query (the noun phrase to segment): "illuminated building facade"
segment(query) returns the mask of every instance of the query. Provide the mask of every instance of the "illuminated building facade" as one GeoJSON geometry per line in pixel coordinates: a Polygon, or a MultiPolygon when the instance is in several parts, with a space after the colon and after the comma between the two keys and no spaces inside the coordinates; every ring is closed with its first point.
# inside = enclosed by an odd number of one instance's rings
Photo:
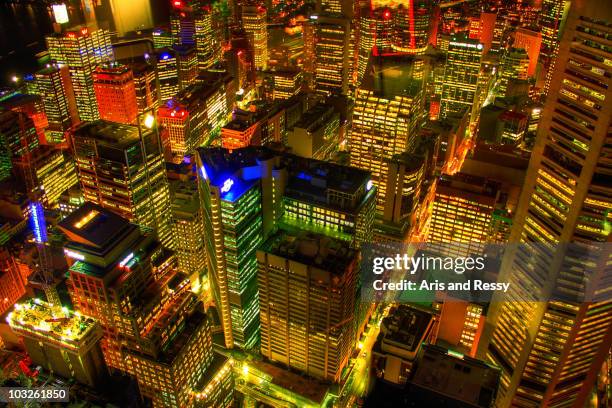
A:
{"type": "Polygon", "coordinates": [[[441,104],[441,118],[447,117],[450,113],[456,113],[463,114],[466,110],[471,111],[475,102],[479,77],[481,69],[481,60],[483,52],[483,45],[476,40],[453,38],[449,44],[442,91],[441,104]]]}
{"type": "Polygon", "coordinates": [[[218,29],[215,25],[213,12],[209,6],[208,8],[204,8],[196,15],[194,23],[195,25],[195,30],[194,34],[198,61],[198,70],[208,69],[216,63],[221,60],[221,46],[218,29]]]}
{"type": "Polygon", "coordinates": [[[84,204],[85,201],[79,185],[76,185],[69,189],[64,191],[61,195],[58,201],[58,207],[60,214],[60,219],[65,218],[77,209],[84,204]]]}
{"type": "Polygon", "coordinates": [[[256,144],[259,145],[261,140],[261,129],[259,121],[252,123],[241,120],[233,120],[221,128],[222,147],[232,150],[248,146],[252,144],[256,144]]]}
{"type": "Polygon", "coordinates": [[[559,42],[561,38],[563,27],[567,18],[567,14],[569,10],[570,1],[564,0],[542,0],[542,10],[539,23],[541,27],[542,39],[542,47],[541,52],[545,59],[545,65],[548,67],[555,56],[559,42]]]}
{"type": "Polygon", "coordinates": [[[136,225],[97,205],[87,203],[60,223],[60,227],[69,240],[63,249],[70,262],[68,283],[71,299],[77,310],[96,319],[103,326],[102,348],[106,362],[111,368],[124,371],[137,379],[141,395],[156,407],[190,407],[195,405],[195,389],[204,378],[213,375],[208,369],[214,358],[210,327],[202,306],[190,289],[189,278],[175,270],[173,254],[165,249],[150,235],[143,235],[136,225]]]}
{"type": "Polygon", "coordinates": [[[79,119],[83,121],[89,121],[98,119],[99,115],[92,75],[94,70],[98,64],[112,62],[114,58],[109,31],[104,29],[91,30],[85,27],[58,34],[53,34],[46,37],[47,47],[52,61],[59,64],[68,66],[77,108],[79,119]]]}
{"type": "Polygon", "coordinates": [[[339,147],[340,139],[340,116],[330,104],[319,103],[303,114],[301,118],[287,134],[287,145],[291,148],[292,152],[300,156],[320,160],[329,160],[333,158],[339,147]]]}
{"type": "Polygon", "coordinates": [[[158,119],[160,124],[163,128],[163,137],[168,139],[171,150],[177,161],[181,162],[185,154],[193,153],[195,148],[203,144],[205,140],[205,135],[204,128],[206,124],[206,104],[203,94],[206,90],[199,86],[194,86],[187,89],[163,105],[158,110],[158,119]]]}
{"type": "Polygon", "coordinates": [[[131,62],[127,63],[132,71],[134,80],[134,85],[136,96],[136,100],[138,108],[138,113],[142,114],[150,110],[156,111],[159,106],[159,99],[157,73],[155,67],[146,60],[131,62]]]}
{"type": "Polygon", "coordinates": [[[171,32],[168,32],[160,28],[157,28],[152,31],[153,44],[155,49],[162,48],[168,48],[172,46],[174,42],[173,37],[171,32]]]}
{"type": "Polygon", "coordinates": [[[526,80],[528,77],[528,71],[530,62],[529,57],[525,50],[521,48],[511,48],[506,51],[503,57],[501,71],[501,76],[499,84],[499,91],[500,95],[505,96],[508,88],[508,83],[513,80],[526,80]]]}
{"type": "Polygon", "coordinates": [[[80,184],[86,201],[96,203],[138,224],[144,229],[152,229],[156,231],[161,242],[168,248],[173,248],[172,221],[170,195],[160,141],[155,128],[151,129],[144,126],[126,125],[104,121],[97,121],[79,125],[74,131],[73,146],[80,184]]]}
{"type": "Polygon", "coordinates": [[[62,193],[68,189],[76,185],[78,181],[74,162],[71,157],[62,150],[45,145],[40,145],[27,156],[18,157],[13,159],[13,166],[16,177],[25,186],[27,186],[32,190],[28,193],[40,193],[42,201],[46,208],[55,208],[62,193]]]}
{"type": "Polygon", "coordinates": [[[218,81],[213,84],[195,84],[183,90],[165,104],[158,109],[158,117],[160,124],[163,128],[163,138],[168,140],[172,152],[177,162],[180,162],[185,154],[193,153],[196,147],[210,143],[226,120],[228,113],[228,107],[226,97],[226,89],[223,81],[218,81]]]}
{"type": "Polygon", "coordinates": [[[231,151],[220,148],[199,149],[196,156],[205,227],[207,266],[214,297],[220,313],[227,347],[249,348],[255,345],[259,335],[259,305],[257,295],[257,262],[254,251],[269,235],[278,223],[344,240],[353,248],[371,240],[376,190],[371,183],[369,173],[361,170],[277,152],[264,148],[251,146],[231,151]]]}
{"type": "Polygon", "coordinates": [[[377,192],[369,172],[354,168],[315,160],[311,160],[290,156],[294,162],[287,162],[287,168],[293,170],[289,177],[283,191],[282,204],[283,217],[281,221],[296,228],[304,229],[349,242],[352,247],[358,247],[363,243],[371,242],[377,192]]]}
{"type": "Polygon", "coordinates": [[[387,8],[381,8],[372,10],[368,7],[360,11],[359,22],[359,35],[358,72],[357,78],[359,84],[361,82],[366,73],[366,69],[372,53],[378,55],[391,52],[394,35],[394,21],[391,10],[387,8]]]}
{"type": "Polygon", "coordinates": [[[285,69],[281,70],[275,70],[270,72],[269,74],[272,80],[272,100],[287,99],[298,94],[302,87],[303,76],[301,70],[295,69],[285,69]]]}
{"type": "Polygon", "coordinates": [[[133,73],[127,66],[116,64],[103,65],[97,67],[93,72],[93,78],[95,94],[101,119],[126,124],[135,124],[138,112],[138,106],[136,96],[133,73]]]}
{"type": "Polygon", "coordinates": [[[103,333],[99,324],[93,318],[84,316],[79,313],[35,299],[31,299],[23,303],[16,304],[14,310],[9,314],[8,321],[12,330],[22,338],[27,352],[33,363],[39,365],[53,373],[67,379],[74,379],[80,383],[92,387],[103,385],[108,373],[100,345],[100,341],[103,333]]]}
{"type": "Polygon", "coordinates": [[[378,187],[377,209],[380,213],[384,210],[388,169],[387,160],[395,155],[409,150],[415,139],[417,122],[424,114],[422,95],[424,61],[415,56],[372,56],[366,77],[356,92],[356,98],[352,121],[352,130],[349,141],[350,151],[350,165],[372,172],[372,181],[378,187]],[[398,70],[402,74],[390,74],[398,70]]]}
{"type": "Polygon", "coordinates": [[[528,121],[528,117],[522,113],[513,111],[506,111],[500,115],[497,123],[499,140],[503,144],[519,145],[523,140],[527,129],[528,121]]]}
{"type": "Polygon", "coordinates": [[[500,186],[492,181],[479,177],[459,173],[451,177],[447,176],[438,181],[433,206],[427,242],[440,245],[441,250],[451,256],[465,256],[482,251],[484,243],[488,237],[493,212],[499,199],[500,186]]]}
{"type": "Polygon", "coordinates": [[[204,233],[203,216],[200,205],[197,184],[191,180],[186,181],[178,180],[172,180],[170,184],[172,199],[173,226],[175,239],[175,249],[178,260],[180,270],[189,275],[194,286],[199,282],[199,278],[205,269],[206,265],[205,249],[204,244],[204,233]]]}
{"type": "Polygon", "coordinates": [[[69,75],[69,70],[67,66],[58,67],[60,66],[53,65],[36,72],[34,78],[35,78],[36,92],[43,99],[44,105],[44,109],[48,122],[48,128],[46,131],[46,138],[49,143],[60,143],[65,141],[65,134],[70,128],[77,118],[76,109],[76,104],[69,75]]]}
{"type": "Polygon", "coordinates": [[[173,97],[178,93],[179,89],[178,64],[176,54],[172,48],[162,48],[155,51],[156,65],[156,69],[158,78],[160,101],[162,103],[167,101],[173,97]]]}
{"type": "MultiPolygon", "coordinates": [[[[15,256],[6,247],[0,248],[0,312],[4,315],[26,292],[26,282],[27,276],[23,276],[20,267],[16,261],[15,256]]],[[[0,244],[4,246],[8,242],[10,231],[5,234],[5,230],[8,230],[9,224],[6,223],[0,227],[0,244]]]]}
{"type": "Polygon", "coordinates": [[[514,36],[514,41],[513,46],[516,48],[522,48],[527,52],[529,59],[529,64],[527,74],[529,77],[533,77],[536,73],[537,66],[542,42],[542,33],[530,30],[526,28],[521,27],[516,30],[514,36]]]}
{"type": "Polygon", "coordinates": [[[206,247],[207,266],[214,298],[221,318],[226,346],[248,349],[255,346],[259,338],[259,306],[257,286],[257,262],[255,256],[255,250],[263,240],[262,187],[257,179],[237,175],[240,163],[233,163],[222,149],[199,150],[197,156],[198,174],[203,206],[206,247]]]}
{"type": "Polygon", "coordinates": [[[348,362],[353,343],[353,328],[352,321],[354,317],[358,258],[356,252],[345,242],[317,234],[279,230],[257,251],[261,330],[261,353],[265,358],[303,372],[310,376],[335,382],[340,380],[342,371],[348,362]]]}
{"type": "Polygon", "coordinates": [[[265,7],[253,5],[244,5],[242,8],[242,26],[246,32],[249,43],[253,53],[254,67],[257,70],[266,70],[268,63],[268,42],[267,19],[267,12],[265,7]]]}
{"type": "Polygon", "coordinates": [[[609,281],[602,281],[609,272],[609,251],[595,243],[610,243],[610,212],[611,202],[609,160],[610,150],[610,126],[612,89],[610,66],[604,63],[612,58],[607,39],[612,33],[610,7],[601,2],[577,2],[572,6],[559,48],[557,60],[522,192],[516,212],[509,242],[542,242],[542,246],[522,246],[505,255],[499,280],[511,282],[509,291],[489,314],[493,329],[486,353],[487,358],[503,369],[498,401],[499,406],[510,405],[560,407],[583,407],[590,399],[597,372],[609,352],[612,335],[612,316],[609,298],[588,300],[590,291],[609,290],[609,281]],[[565,247],[565,243],[574,243],[574,249],[565,247]]]}
{"type": "Polygon", "coordinates": [[[38,147],[39,141],[33,121],[24,113],[0,109],[0,179],[6,179],[11,175],[12,163],[12,158],[22,158],[27,156],[38,147]]]}
{"type": "Polygon", "coordinates": [[[316,57],[314,67],[315,71],[314,78],[314,83],[315,91],[324,95],[335,94],[347,95],[349,82],[350,60],[351,46],[350,48],[351,30],[350,21],[346,19],[324,15],[319,15],[313,23],[314,27],[314,53],[316,57]]]}
{"type": "Polygon", "coordinates": [[[198,73],[198,60],[195,47],[192,45],[173,45],[172,49],[174,50],[177,61],[179,85],[179,90],[183,90],[185,89],[194,83],[198,73]]]}
{"type": "Polygon", "coordinates": [[[432,27],[434,15],[433,10],[433,2],[430,0],[414,0],[400,5],[395,9],[391,11],[394,25],[394,31],[392,41],[394,50],[399,52],[418,53],[423,53],[428,45],[432,27]]]}

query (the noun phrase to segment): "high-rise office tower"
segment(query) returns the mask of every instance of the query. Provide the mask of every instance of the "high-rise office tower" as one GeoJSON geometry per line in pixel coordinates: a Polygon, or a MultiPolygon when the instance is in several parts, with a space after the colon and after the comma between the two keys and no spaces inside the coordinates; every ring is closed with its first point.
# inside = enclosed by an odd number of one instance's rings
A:
{"type": "Polygon", "coordinates": [[[155,51],[156,69],[158,78],[160,101],[162,103],[167,101],[176,95],[180,89],[179,87],[178,64],[176,52],[171,48],[162,48],[155,51]]]}
{"type": "Polygon", "coordinates": [[[359,22],[359,47],[357,67],[358,75],[357,74],[358,83],[360,83],[364,77],[371,54],[379,55],[391,52],[394,38],[394,21],[391,10],[387,8],[381,8],[372,10],[368,7],[360,11],[359,22]]]}
{"type": "Polygon", "coordinates": [[[457,113],[462,114],[467,110],[471,111],[475,102],[481,65],[481,60],[483,52],[483,45],[476,40],[454,37],[449,44],[445,69],[441,101],[441,118],[447,117],[450,113],[457,113]]]}
{"type": "Polygon", "coordinates": [[[28,194],[35,193],[41,193],[40,199],[46,208],[55,208],[62,193],[78,183],[75,166],[73,159],[61,149],[57,149],[47,145],[39,145],[27,155],[17,156],[13,157],[13,170],[17,180],[29,189],[28,194]]]}
{"type": "Polygon", "coordinates": [[[509,82],[517,80],[527,80],[528,76],[528,71],[530,62],[529,57],[525,50],[521,48],[509,48],[505,53],[502,60],[501,75],[499,83],[499,94],[505,96],[509,86],[509,82]]]}
{"type": "Polygon", "coordinates": [[[416,137],[416,127],[419,120],[424,114],[423,105],[424,61],[417,56],[372,56],[364,79],[357,91],[353,119],[353,126],[349,141],[351,165],[371,172],[373,182],[378,187],[377,210],[382,213],[385,205],[388,167],[387,160],[395,155],[409,150],[416,137]]]}
{"type": "Polygon", "coordinates": [[[195,33],[194,33],[199,70],[207,69],[216,63],[221,60],[221,41],[220,34],[215,24],[215,17],[214,13],[210,7],[204,7],[195,17],[195,33]]]}
{"type": "Polygon", "coordinates": [[[267,19],[267,13],[266,8],[260,5],[244,5],[242,8],[242,25],[247,35],[248,40],[254,56],[254,68],[257,70],[266,70],[268,62],[268,42],[267,19]]]}
{"type": "Polygon", "coordinates": [[[175,5],[172,13],[170,17],[170,27],[174,45],[175,44],[182,45],[190,45],[192,46],[196,44],[196,25],[192,7],[184,6],[181,0],[179,4],[175,5]]]}
{"type": "Polygon", "coordinates": [[[371,182],[369,173],[362,170],[277,152],[261,147],[246,147],[230,151],[219,148],[198,149],[196,157],[205,228],[207,264],[213,296],[220,314],[227,347],[249,348],[255,345],[259,336],[259,302],[257,294],[257,268],[256,249],[279,224],[320,233],[346,241],[352,248],[371,241],[376,191],[371,182]]]}
{"type": "Polygon", "coordinates": [[[172,200],[173,224],[176,248],[175,249],[180,269],[190,276],[193,285],[199,284],[199,278],[201,273],[205,270],[206,264],[206,260],[204,242],[204,234],[203,215],[201,209],[197,184],[194,180],[171,180],[170,185],[172,200]]]}
{"type": "Polygon", "coordinates": [[[89,121],[98,119],[99,115],[94,88],[92,74],[97,65],[104,62],[110,62],[114,59],[109,30],[102,29],[90,29],[86,26],[62,33],[46,36],[47,47],[52,61],[69,67],[70,75],[78,113],[80,120],[89,121]]]}
{"type": "Polygon", "coordinates": [[[346,242],[321,235],[297,230],[286,231],[281,229],[269,238],[257,252],[261,329],[261,353],[265,358],[303,372],[315,378],[336,382],[340,380],[342,371],[348,362],[353,345],[353,322],[355,309],[358,256],[356,251],[350,248],[346,242]]]}
{"type": "Polygon", "coordinates": [[[0,109],[0,179],[6,179],[11,175],[12,161],[12,157],[24,157],[36,149],[39,145],[38,136],[33,121],[24,113],[0,109]]]}
{"type": "Polygon", "coordinates": [[[96,203],[115,212],[146,229],[155,229],[160,240],[166,247],[173,248],[171,204],[160,140],[153,123],[149,129],[145,123],[138,125],[127,125],[99,120],[79,125],[74,131],[72,141],[79,177],[85,200],[96,203]]]}
{"type": "Polygon", "coordinates": [[[65,134],[78,119],[76,108],[76,104],[69,74],[69,68],[65,66],[50,65],[49,67],[40,70],[35,73],[35,78],[36,92],[43,99],[44,105],[44,109],[48,122],[48,128],[46,131],[46,136],[47,142],[54,143],[60,143],[65,141],[65,134]]]}
{"type": "Polygon", "coordinates": [[[341,15],[349,19],[353,17],[354,12],[355,2],[348,0],[316,0],[315,5],[315,9],[317,13],[326,13],[330,14],[341,15]]]}
{"type": "Polygon", "coordinates": [[[99,109],[100,119],[126,124],[135,124],[138,113],[138,109],[133,74],[129,67],[113,63],[111,64],[103,64],[97,67],[93,72],[93,77],[95,94],[99,109]]]}
{"type": "Polygon", "coordinates": [[[565,23],[569,9],[570,1],[566,0],[542,0],[542,11],[540,17],[540,22],[542,37],[542,46],[541,53],[545,60],[545,65],[548,67],[555,56],[565,23]]]}
{"type": "Polygon", "coordinates": [[[350,48],[351,30],[350,20],[344,18],[325,15],[319,15],[314,22],[314,51],[316,58],[315,64],[314,85],[316,92],[326,95],[333,94],[347,94],[349,81],[351,46],[350,48]]]}
{"type": "Polygon", "coordinates": [[[486,356],[503,370],[498,406],[583,407],[590,398],[596,376],[609,352],[612,338],[612,316],[609,298],[593,298],[589,291],[609,291],[610,262],[609,247],[603,248],[596,243],[610,243],[610,209],[612,205],[610,189],[610,132],[612,109],[612,70],[604,61],[612,59],[608,38],[612,35],[612,13],[608,4],[596,1],[586,1],[573,3],[559,48],[557,61],[522,193],[516,210],[510,242],[535,243],[537,245],[522,245],[508,252],[502,262],[500,280],[511,283],[508,293],[500,296],[489,314],[492,330],[486,356]],[[587,276],[601,267],[599,274],[587,276]]]}
{"type": "Polygon", "coordinates": [[[198,73],[198,60],[195,47],[192,45],[175,45],[173,47],[177,61],[177,65],[179,85],[179,90],[185,89],[194,83],[198,73]]]}
{"type": "MultiPolygon", "coordinates": [[[[213,294],[220,316],[227,347],[253,348],[259,340],[259,303],[257,287],[257,263],[255,255],[256,249],[263,240],[262,188],[272,189],[271,181],[264,188],[254,174],[240,176],[241,164],[239,159],[231,157],[223,150],[209,149],[211,150],[198,150],[197,159],[204,216],[207,264],[213,294]]],[[[268,164],[266,171],[271,172],[273,167],[268,164]]],[[[257,165],[253,172],[260,170],[257,165]]]]}
{"type": "Polygon", "coordinates": [[[433,20],[433,3],[429,0],[418,0],[407,2],[407,4],[401,4],[395,9],[391,11],[394,26],[393,40],[392,38],[393,49],[400,52],[417,53],[423,53],[428,45],[432,28],[433,20]]]}
{"type": "Polygon", "coordinates": [[[485,54],[491,49],[493,42],[497,18],[498,16],[496,12],[482,12],[480,15],[480,33],[479,40],[483,45],[483,51],[485,54]]]}
{"type": "Polygon", "coordinates": [[[150,63],[148,58],[143,60],[131,61],[126,63],[132,71],[134,79],[134,84],[138,109],[138,113],[142,114],[150,110],[155,111],[159,105],[159,99],[157,79],[157,73],[155,67],[150,63]]]}
{"type": "Polygon", "coordinates": [[[527,52],[529,59],[528,76],[533,77],[536,73],[537,66],[542,42],[542,33],[531,30],[527,28],[521,27],[516,30],[514,37],[514,41],[513,46],[516,48],[523,48],[527,52]]]}
{"type": "Polygon", "coordinates": [[[500,185],[496,182],[479,177],[459,173],[453,176],[446,176],[439,181],[436,189],[427,240],[428,243],[438,244],[443,252],[452,256],[467,256],[481,252],[488,237],[491,226],[493,212],[497,207],[501,191],[500,185]]]}
{"type": "MultiPolygon", "coordinates": [[[[95,204],[87,203],[60,223],[59,227],[68,239],[64,251],[70,263],[68,274],[69,293],[76,310],[97,320],[103,327],[102,349],[107,364],[112,368],[129,374],[137,380],[142,397],[151,401],[153,406],[174,407],[193,407],[196,403],[196,389],[201,382],[216,376],[215,361],[209,324],[201,304],[190,290],[189,279],[175,269],[174,256],[149,234],[143,234],[138,227],[112,212],[95,204]]],[[[227,407],[226,403],[219,403],[218,407],[227,407]]]]}
{"type": "Polygon", "coordinates": [[[168,143],[177,162],[181,162],[184,155],[193,153],[195,148],[209,142],[212,134],[218,129],[227,116],[227,106],[225,96],[225,89],[221,80],[207,87],[201,83],[193,85],[185,89],[158,109],[158,118],[163,129],[162,136],[168,143]]]}
{"type": "Polygon", "coordinates": [[[163,48],[167,48],[172,46],[174,42],[173,38],[172,33],[165,30],[161,28],[156,28],[152,31],[153,45],[155,49],[163,48]]]}

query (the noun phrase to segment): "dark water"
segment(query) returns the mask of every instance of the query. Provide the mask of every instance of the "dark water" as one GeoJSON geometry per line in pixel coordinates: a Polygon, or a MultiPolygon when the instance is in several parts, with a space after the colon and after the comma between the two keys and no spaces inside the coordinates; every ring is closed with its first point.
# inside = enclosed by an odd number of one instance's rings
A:
{"type": "MultiPolygon", "coordinates": [[[[0,86],[9,84],[13,75],[22,76],[37,70],[38,66],[35,54],[45,50],[46,48],[44,36],[53,32],[53,14],[42,2],[35,2],[28,4],[12,4],[3,0],[0,0],[0,86]]],[[[153,17],[155,25],[167,24],[169,18],[170,0],[150,0],[153,17]]],[[[68,10],[71,24],[82,24],[85,20],[80,1],[70,1],[68,10]]],[[[98,21],[103,24],[109,17],[110,6],[108,0],[102,0],[99,7],[95,9],[98,21]]]]}

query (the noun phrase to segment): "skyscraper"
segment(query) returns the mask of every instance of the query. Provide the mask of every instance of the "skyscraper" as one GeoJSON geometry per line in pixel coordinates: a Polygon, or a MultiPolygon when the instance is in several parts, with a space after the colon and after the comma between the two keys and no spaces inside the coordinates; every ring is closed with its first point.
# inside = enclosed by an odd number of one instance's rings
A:
{"type": "Polygon", "coordinates": [[[518,48],[524,48],[529,57],[529,64],[527,74],[531,77],[535,75],[541,48],[542,40],[542,33],[534,31],[521,27],[515,31],[513,47],[518,48]]]}
{"type": "Polygon", "coordinates": [[[179,87],[178,64],[176,52],[170,48],[162,48],[155,51],[156,65],[156,69],[158,77],[160,101],[162,103],[167,101],[176,95],[180,89],[179,87]]]}
{"type": "Polygon", "coordinates": [[[242,25],[247,35],[248,40],[254,56],[254,68],[257,70],[266,70],[268,62],[268,42],[267,19],[267,13],[266,8],[260,5],[244,5],[242,8],[242,25]]]}
{"type": "Polygon", "coordinates": [[[197,53],[198,67],[201,70],[209,68],[221,59],[221,45],[218,31],[214,21],[215,17],[213,10],[210,6],[204,6],[195,17],[195,31],[194,35],[197,53]]]}
{"type": "MultiPolygon", "coordinates": [[[[201,304],[190,290],[189,278],[174,269],[174,256],[149,234],[143,234],[137,226],[106,209],[94,204],[87,203],[60,223],[60,227],[69,240],[63,249],[70,263],[68,283],[70,295],[75,308],[82,314],[95,318],[103,327],[102,349],[107,364],[113,369],[128,373],[137,380],[142,397],[152,401],[153,406],[176,407],[194,407],[197,387],[204,380],[215,377],[217,373],[210,369],[215,358],[209,324],[201,304]]],[[[228,406],[224,403],[217,406],[228,406]]]]}
{"type": "Polygon", "coordinates": [[[316,57],[315,65],[314,86],[316,92],[326,95],[333,94],[347,94],[349,82],[350,62],[350,56],[351,50],[350,46],[351,32],[350,20],[344,18],[325,15],[316,16],[314,24],[314,53],[316,57]]]}
{"type": "MultiPolygon", "coordinates": [[[[259,303],[257,287],[257,262],[255,256],[256,249],[263,240],[262,187],[257,177],[258,166],[254,170],[255,174],[237,174],[241,167],[240,159],[235,161],[222,150],[198,150],[197,160],[204,216],[206,243],[207,265],[213,294],[220,316],[227,347],[238,347],[248,349],[255,346],[259,338],[259,303]]],[[[271,172],[271,166],[267,166],[267,171],[271,172]]],[[[272,188],[271,182],[266,188],[272,188]]]]}
{"type": "MultiPolygon", "coordinates": [[[[394,18],[390,9],[386,8],[381,8],[372,10],[368,7],[360,11],[359,22],[359,47],[357,68],[358,72],[358,84],[363,79],[371,54],[379,55],[391,52],[394,38],[394,18]]],[[[402,27],[397,30],[406,35],[411,35],[404,31],[407,27],[402,27]]],[[[401,20],[401,17],[396,17],[401,20]]]]}
{"type": "Polygon", "coordinates": [[[525,50],[521,48],[509,48],[505,53],[502,60],[501,75],[499,86],[499,94],[505,96],[509,86],[509,82],[519,80],[527,81],[528,75],[528,71],[530,62],[529,57],[525,50]]]}
{"type": "Polygon", "coordinates": [[[49,67],[40,70],[35,73],[36,92],[43,99],[44,105],[44,109],[48,122],[48,128],[46,132],[47,141],[51,143],[60,143],[65,141],[65,134],[76,121],[78,118],[76,110],[76,104],[69,74],[69,68],[65,66],[50,65],[49,67]]]}
{"type": "Polygon", "coordinates": [[[321,233],[329,237],[343,240],[352,248],[371,240],[376,190],[373,186],[368,172],[348,167],[276,152],[266,148],[251,146],[230,151],[219,148],[197,149],[196,159],[204,218],[207,265],[212,291],[221,319],[227,347],[251,348],[255,345],[259,337],[259,301],[257,291],[257,268],[256,249],[280,225],[321,233]]]}
{"type": "Polygon", "coordinates": [[[584,275],[608,263],[608,269],[602,271],[599,279],[609,276],[609,252],[596,245],[610,240],[609,224],[611,207],[609,157],[611,153],[609,132],[612,114],[611,68],[604,61],[612,58],[607,39],[611,34],[612,14],[607,4],[595,1],[574,3],[560,44],[557,63],[522,192],[509,242],[533,242],[542,244],[520,246],[508,252],[503,259],[501,280],[511,282],[509,293],[500,297],[490,313],[492,332],[486,356],[503,370],[498,406],[583,407],[590,396],[596,374],[609,351],[612,337],[612,316],[609,298],[590,301],[589,290],[610,290],[608,282],[584,275]],[[576,258],[590,247],[589,259],[576,258]],[[583,302],[578,301],[582,295],[587,296],[583,302]]]}
{"type": "Polygon", "coordinates": [[[79,125],[74,131],[72,141],[79,177],[85,200],[96,203],[138,224],[144,229],[152,229],[156,231],[161,242],[168,248],[173,248],[172,221],[170,196],[160,141],[155,127],[147,128],[145,124],[135,125],[127,125],[99,120],[79,125]]]}
{"type": "Polygon", "coordinates": [[[321,235],[296,231],[279,230],[257,251],[259,292],[261,315],[261,353],[265,358],[303,372],[313,377],[336,382],[340,380],[342,371],[348,362],[352,347],[358,260],[357,252],[349,247],[348,243],[321,235]]]}
{"type": "Polygon", "coordinates": [[[434,18],[433,13],[433,3],[429,0],[417,0],[401,4],[395,9],[391,11],[394,27],[393,40],[393,49],[400,52],[417,53],[423,53],[429,43],[434,18]]]}
{"type": "Polygon", "coordinates": [[[136,121],[138,110],[133,74],[128,66],[116,64],[104,64],[97,67],[93,73],[94,86],[95,94],[99,109],[100,119],[126,124],[134,124],[136,121]]]}
{"type": "Polygon", "coordinates": [[[483,52],[483,45],[476,40],[454,37],[449,44],[445,69],[441,101],[441,118],[447,117],[451,112],[462,114],[467,110],[471,111],[475,102],[481,65],[481,60],[483,52]]]}
{"type": "Polygon", "coordinates": [[[104,62],[110,62],[114,59],[109,30],[102,29],[90,29],[86,26],[57,34],[53,34],[46,37],[47,47],[52,61],[69,67],[70,75],[78,113],[80,120],[89,121],[98,119],[99,115],[93,83],[93,72],[97,65],[104,62]]]}
{"type": "Polygon", "coordinates": [[[419,119],[424,115],[423,106],[423,96],[424,60],[414,56],[376,56],[372,55],[366,76],[357,91],[353,119],[353,126],[349,141],[351,165],[372,172],[372,180],[378,189],[377,210],[382,213],[385,205],[388,170],[387,160],[395,155],[409,150],[416,138],[416,126],[419,119]]]}

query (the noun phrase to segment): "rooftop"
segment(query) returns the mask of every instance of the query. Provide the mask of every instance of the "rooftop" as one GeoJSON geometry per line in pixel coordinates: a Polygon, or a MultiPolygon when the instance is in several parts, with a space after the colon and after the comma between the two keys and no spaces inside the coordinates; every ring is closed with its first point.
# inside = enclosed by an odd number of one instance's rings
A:
{"type": "Polygon", "coordinates": [[[424,337],[426,337],[428,329],[433,321],[433,313],[404,304],[400,304],[391,311],[388,316],[384,318],[381,324],[381,333],[375,344],[375,349],[379,352],[384,352],[383,347],[383,343],[392,342],[396,345],[398,344],[410,351],[415,351],[420,345],[424,337]]]}
{"type": "Polygon", "coordinates": [[[500,379],[500,370],[481,361],[441,347],[432,345],[425,345],[412,379],[409,386],[410,395],[424,406],[450,406],[446,404],[451,401],[457,403],[451,406],[462,407],[490,407],[495,398],[500,379]]]}
{"type": "Polygon", "coordinates": [[[81,315],[77,312],[73,312],[66,308],[57,307],[53,307],[49,304],[38,299],[31,299],[23,303],[15,304],[14,311],[8,315],[7,320],[13,329],[20,330],[54,341],[59,341],[65,346],[73,349],[77,351],[85,339],[92,334],[98,324],[91,318],[81,315]]]}
{"type": "Polygon", "coordinates": [[[91,122],[84,122],[77,126],[73,133],[77,137],[90,138],[95,140],[99,144],[114,148],[126,148],[139,142],[139,135],[138,126],[124,124],[103,120],[98,120],[91,122]]]}
{"type": "Polygon", "coordinates": [[[371,90],[388,98],[392,98],[396,96],[404,96],[413,97],[422,89],[425,63],[423,59],[411,55],[387,54],[383,55],[371,55],[368,64],[363,82],[360,88],[371,90]]]}
{"type": "Polygon", "coordinates": [[[273,235],[261,246],[261,251],[272,254],[307,265],[316,267],[334,274],[342,275],[349,265],[355,261],[357,254],[349,245],[346,241],[339,240],[320,234],[298,230],[289,231],[288,229],[280,229],[273,235]]]}
{"type": "Polygon", "coordinates": [[[119,234],[129,230],[137,229],[137,227],[118,215],[102,207],[87,201],[85,204],[76,210],[59,223],[59,228],[67,235],[68,239],[77,243],[97,248],[103,248],[115,242],[119,234]]]}

